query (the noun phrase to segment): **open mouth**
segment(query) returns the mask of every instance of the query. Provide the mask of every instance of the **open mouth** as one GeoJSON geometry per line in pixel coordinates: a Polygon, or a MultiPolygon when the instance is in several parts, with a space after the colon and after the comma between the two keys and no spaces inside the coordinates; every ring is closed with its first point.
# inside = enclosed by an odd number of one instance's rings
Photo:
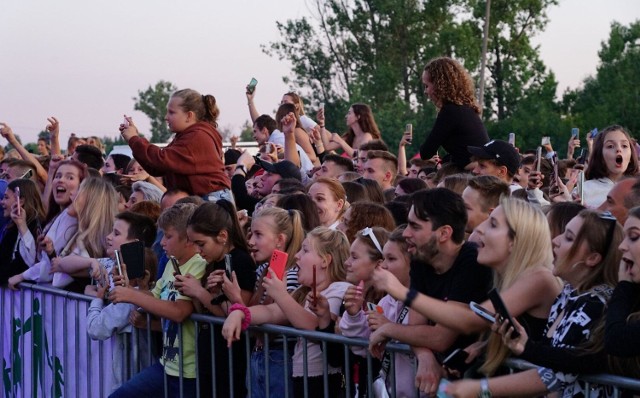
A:
{"type": "Polygon", "coordinates": [[[623,257],[622,260],[625,264],[626,268],[627,271],[631,269],[633,267],[634,263],[632,260],[623,257]]]}
{"type": "Polygon", "coordinates": [[[617,166],[620,167],[622,166],[623,162],[623,157],[621,155],[617,155],[615,161],[617,166]]]}

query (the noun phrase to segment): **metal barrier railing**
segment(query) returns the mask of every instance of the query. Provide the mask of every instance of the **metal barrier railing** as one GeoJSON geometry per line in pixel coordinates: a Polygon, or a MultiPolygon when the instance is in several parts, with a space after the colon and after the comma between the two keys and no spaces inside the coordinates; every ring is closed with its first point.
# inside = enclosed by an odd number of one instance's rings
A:
{"type": "MultiPolygon", "coordinates": [[[[88,338],[85,320],[90,297],[40,285],[22,284],[19,292],[0,288],[0,317],[3,321],[0,330],[0,356],[3,361],[3,385],[1,395],[7,397],[65,397],[70,396],[103,397],[109,395],[113,388],[112,351],[113,340],[95,341],[88,338]]],[[[365,348],[366,356],[361,362],[367,369],[365,380],[359,380],[359,386],[371,392],[373,380],[378,375],[371,372],[373,359],[366,349],[369,341],[344,336],[275,325],[252,326],[244,335],[244,352],[246,364],[237,369],[242,358],[235,358],[233,350],[228,350],[227,363],[216,363],[220,337],[214,331],[222,326],[224,318],[193,314],[190,319],[196,323],[196,331],[203,327],[211,332],[207,342],[196,341],[196,364],[207,348],[212,361],[210,374],[203,375],[196,371],[196,395],[204,397],[201,386],[211,387],[210,396],[222,396],[237,397],[242,395],[231,387],[227,395],[221,395],[219,388],[223,380],[215,376],[227,370],[227,386],[233,386],[237,371],[246,373],[246,380],[252,380],[251,355],[251,335],[263,337],[265,354],[275,351],[270,346],[275,339],[283,342],[300,341],[302,345],[303,387],[304,396],[318,396],[317,391],[310,391],[308,379],[308,360],[307,341],[319,343],[322,349],[322,384],[325,397],[329,397],[329,355],[336,357],[342,356],[344,363],[345,397],[354,397],[357,387],[348,382],[353,379],[351,349],[365,348]]],[[[122,365],[124,381],[142,369],[142,363],[151,363],[151,329],[134,331],[124,347],[126,355],[122,365]],[[140,332],[146,334],[148,354],[141,358],[138,344],[140,332]]],[[[640,391],[640,380],[610,375],[589,375],[580,377],[584,382],[612,386],[619,397],[620,389],[640,391]]],[[[292,396],[290,388],[292,382],[290,371],[292,347],[286,343],[281,345],[283,351],[284,369],[285,397],[292,396]]],[[[396,370],[395,355],[391,355],[389,378],[391,389],[389,396],[396,397],[396,370]]],[[[509,359],[506,364],[513,369],[528,369],[536,366],[521,360],[509,359]]],[[[394,353],[411,354],[410,347],[402,344],[388,344],[386,349],[394,353]]],[[[266,396],[269,396],[270,364],[266,360],[264,366],[266,396]]],[[[179,360],[181,374],[183,348],[180,343],[179,360]]],[[[183,328],[181,324],[178,329],[178,337],[182,343],[183,328]]],[[[184,396],[182,387],[184,380],[180,377],[180,397],[184,396]]],[[[251,397],[251,383],[247,383],[248,393],[251,397]]]]}

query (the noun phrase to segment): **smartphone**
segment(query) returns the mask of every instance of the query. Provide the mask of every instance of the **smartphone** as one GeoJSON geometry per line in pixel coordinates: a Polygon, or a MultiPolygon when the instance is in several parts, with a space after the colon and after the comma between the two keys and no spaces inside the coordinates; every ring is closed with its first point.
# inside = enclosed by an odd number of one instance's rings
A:
{"type": "Polygon", "coordinates": [[[122,266],[122,260],[121,255],[119,250],[114,250],[114,254],[116,263],[117,271],[118,269],[118,273],[121,277],[123,275],[122,266]]]}
{"type": "Polygon", "coordinates": [[[123,124],[125,128],[128,127],[129,127],[129,122],[126,116],[126,114],[123,119],[123,124]]]}
{"type": "Polygon", "coordinates": [[[313,277],[312,284],[313,302],[313,306],[315,307],[317,303],[317,288],[316,270],[316,266],[317,265],[313,264],[313,277]]]}
{"type": "Polygon", "coordinates": [[[579,139],[579,129],[577,128],[572,128],[571,133],[572,139],[579,139]]]}
{"type": "Polygon", "coordinates": [[[407,123],[405,127],[405,135],[408,136],[406,140],[408,144],[411,144],[412,142],[412,125],[411,123],[407,123]]]}
{"type": "Polygon", "coordinates": [[[24,173],[19,179],[31,179],[33,175],[33,171],[34,170],[30,169],[24,173]]]}
{"type": "Polygon", "coordinates": [[[580,196],[580,204],[584,206],[584,171],[580,171],[578,175],[577,187],[579,196],[580,196]]]}
{"type": "Polygon", "coordinates": [[[258,82],[255,78],[252,78],[246,89],[248,93],[253,94],[253,92],[254,92],[258,82]]]}
{"type": "Polygon", "coordinates": [[[551,177],[550,188],[549,190],[551,194],[555,195],[559,193],[560,189],[558,185],[558,163],[555,159],[555,155],[554,154],[553,161],[553,173],[551,177]]]}
{"type": "Polygon", "coordinates": [[[225,254],[225,273],[226,277],[230,280],[232,280],[232,272],[231,255],[229,254],[225,254]]]}
{"type": "Polygon", "coordinates": [[[179,264],[177,260],[174,256],[170,256],[169,258],[174,270],[174,273],[177,275],[182,275],[180,270],[179,268],[179,264]]]}
{"type": "Polygon", "coordinates": [[[542,152],[542,148],[540,145],[537,149],[537,156],[536,163],[537,161],[536,167],[536,171],[539,172],[540,172],[541,168],[542,152]]]}
{"type": "Polygon", "coordinates": [[[511,132],[508,136],[508,143],[513,146],[515,147],[515,133],[511,132]]]}
{"type": "Polygon", "coordinates": [[[471,301],[469,304],[471,310],[479,316],[486,320],[487,321],[493,323],[495,322],[495,314],[492,313],[488,310],[478,304],[478,303],[471,301]]]}
{"type": "Polygon", "coordinates": [[[580,154],[580,155],[577,160],[578,164],[585,165],[586,162],[588,157],[587,150],[586,148],[582,148],[580,154]]]}
{"type": "Polygon", "coordinates": [[[499,314],[503,319],[508,321],[513,328],[513,332],[511,334],[511,338],[517,338],[520,336],[519,332],[515,329],[515,324],[505,305],[498,292],[495,288],[488,292],[488,296],[490,300],[496,311],[496,314],[499,314]]]}
{"type": "Polygon", "coordinates": [[[453,398],[452,396],[446,393],[446,389],[449,384],[451,384],[451,382],[447,379],[443,377],[442,379],[441,377],[439,384],[436,397],[439,398],[453,398]]]}
{"type": "Polygon", "coordinates": [[[17,215],[20,216],[21,209],[20,198],[20,189],[19,187],[15,187],[14,192],[15,198],[17,205],[17,215]]]}
{"type": "Polygon", "coordinates": [[[377,305],[376,304],[371,302],[367,302],[366,305],[367,310],[376,312],[380,314],[383,314],[383,310],[381,306],[377,305]]]}
{"type": "Polygon", "coordinates": [[[594,128],[590,133],[590,138],[595,138],[597,136],[598,132],[598,128],[594,128]]]}
{"type": "Polygon", "coordinates": [[[273,253],[268,267],[274,271],[278,279],[283,280],[284,275],[288,257],[287,253],[276,249],[273,253]]]}
{"type": "Polygon", "coordinates": [[[127,266],[127,275],[129,279],[143,278],[145,274],[145,249],[143,241],[135,241],[120,245],[120,249],[122,256],[122,260],[127,266]]]}
{"type": "Polygon", "coordinates": [[[459,348],[454,350],[450,355],[446,357],[442,363],[442,365],[454,370],[458,370],[461,374],[468,369],[470,365],[465,362],[469,355],[469,353],[459,348]]]}
{"type": "Polygon", "coordinates": [[[546,145],[550,144],[550,137],[546,136],[544,136],[541,141],[541,145],[546,145]]]}

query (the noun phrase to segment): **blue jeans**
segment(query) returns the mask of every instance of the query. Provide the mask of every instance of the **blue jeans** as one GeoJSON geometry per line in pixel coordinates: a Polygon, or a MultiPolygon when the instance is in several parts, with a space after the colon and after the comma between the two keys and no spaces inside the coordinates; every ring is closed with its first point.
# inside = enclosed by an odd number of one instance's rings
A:
{"type": "MultiPolygon", "coordinates": [[[[285,363],[284,352],[281,348],[280,350],[269,350],[269,398],[281,398],[285,396],[285,388],[289,391],[289,397],[293,397],[292,378],[292,364],[291,357],[287,358],[288,377],[285,381],[285,363]]],[[[250,362],[250,368],[251,372],[248,376],[251,389],[251,398],[267,398],[266,391],[265,351],[260,351],[251,353],[250,362]]]]}
{"type": "MultiPolygon", "coordinates": [[[[157,397],[164,397],[165,392],[164,387],[164,368],[162,364],[157,363],[142,370],[109,396],[109,398],[137,398],[150,396],[157,397]]],[[[167,375],[168,397],[180,397],[180,381],[179,377],[167,375]]],[[[196,397],[196,379],[183,378],[183,391],[184,397],[196,397]]]]}
{"type": "Polygon", "coordinates": [[[225,199],[235,205],[233,195],[231,190],[226,188],[220,190],[203,195],[202,197],[205,201],[216,202],[221,199],[225,199]]]}

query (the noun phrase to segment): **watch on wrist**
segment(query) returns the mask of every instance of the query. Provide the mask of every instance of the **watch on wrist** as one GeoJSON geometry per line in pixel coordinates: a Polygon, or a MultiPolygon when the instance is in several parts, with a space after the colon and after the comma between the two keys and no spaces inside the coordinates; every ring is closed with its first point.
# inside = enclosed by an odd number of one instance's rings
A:
{"type": "Polygon", "coordinates": [[[491,398],[492,396],[491,392],[489,388],[488,379],[484,378],[480,380],[481,391],[478,395],[479,398],[491,398]]]}

